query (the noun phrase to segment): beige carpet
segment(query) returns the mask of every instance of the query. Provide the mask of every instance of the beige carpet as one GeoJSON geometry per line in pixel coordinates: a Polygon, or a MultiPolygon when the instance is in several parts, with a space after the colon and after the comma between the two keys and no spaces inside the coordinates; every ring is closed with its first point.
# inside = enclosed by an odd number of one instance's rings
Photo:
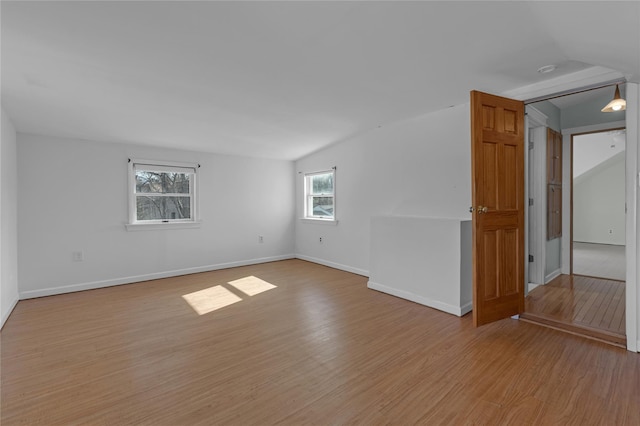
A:
{"type": "Polygon", "coordinates": [[[574,242],[573,245],[573,273],[577,274],[625,281],[626,262],[625,257],[625,246],[574,242]]]}

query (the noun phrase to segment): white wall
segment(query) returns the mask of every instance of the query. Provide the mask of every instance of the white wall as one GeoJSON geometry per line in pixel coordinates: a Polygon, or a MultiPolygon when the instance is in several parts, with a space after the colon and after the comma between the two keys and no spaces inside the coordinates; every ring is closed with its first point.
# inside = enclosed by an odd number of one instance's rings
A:
{"type": "Polygon", "coordinates": [[[372,216],[395,215],[470,219],[468,211],[471,201],[470,116],[468,103],[383,127],[327,148],[297,161],[295,169],[299,172],[296,184],[296,253],[298,257],[365,275],[369,274],[370,220],[372,216]],[[336,207],[337,225],[315,224],[299,220],[303,212],[303,190],[301,173],[325,169],[336,166],[336,207]],[[324,242],[318,242],[321,235],[324,242]]]}
{"type": "Polygon", "coordinates": [[[294,203],[293,162],[219,155],[119,144],[93,142],[18,134],[19,245],[18,250],[21,298],[25,298],[131,282],[160,277],[292,257],[294,252],[294,203]],[[200,208],[202,223],[201,228],[128,232],[124,226],[128,218],[127,161],[129,157],[163,160],[199,162],[202,166],[199,170],[200,208]],[[75,251],[83,251],[84,261],[74,262],[71,255],[75,251]],[[258,235],[264,236],[264,244],[258,244],[258,235]]]}
{"type": "MultiPolygon", "coordinates": [[[[545,243],[545,274],[544,283],[546,284],[558,275],[561,267],[561,238],[556,238],[551,240],[547,240],[545,243]]],[[[567,231],[563,230],[563,232],[569,232],[567,231]]]]}
{"type": "Polygon", "coordinates": [[[600,166],[574,180],[573,204],[574,208],[573,217],[573,241],[619,245],[625,245],[625,157],[623,153],[614,157],[613,161],[607,161],[600,166]]]}
{"type": "Polygon", "coordinates": [[[18,300],[18,273],[17,250],[18,245],[17,234],[17,176],[16,131],[8,116],[1,110],[0,172],[0,309],[0,327],[4,324],[18,300]]]}
{"type": "Polygon", "coordinates": [[[472,307],[472,227],[471,220],[438,219],[396,216],[377,216],[371,218],[371,254],[370,277],[367,287],[456,315],[461,316],[471,311],[472,307]]]}

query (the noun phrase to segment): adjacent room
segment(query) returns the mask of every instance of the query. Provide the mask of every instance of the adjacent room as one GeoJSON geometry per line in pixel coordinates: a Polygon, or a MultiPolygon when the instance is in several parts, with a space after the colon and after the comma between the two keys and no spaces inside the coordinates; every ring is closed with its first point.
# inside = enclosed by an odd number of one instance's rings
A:
{"type": "MultiPolygon", "coordinates": [[[[627,157],[625,147],[626,123],[624,111],[602,112],[603,106],[611,100],[612,88],[601,88],[558,97],[529,105],[531,115],[547,121],[548,126],[535,126],[531,129],[530,142],[534,146],[529,152],[531,216],[529,226],[529,253],[533,261],[529,263],[529,292],[522,318],[626,347],[626,279],[627,275],[625,246],[627,242],[625,208],[627,187],[625,178],[627,157]]],[[[625,91],[625,85],[617,85],[616,90],[625,91]]]]}
{"type": "Polygon", "coordinates": [[[640,362],[638,268],[639,214],[640,2],[236,1],[1,1],[0,5],[1,61],[0,224],[0,421],[3,425],[36,424],[264,425],[280,424],[639,424],[640,362]],[[622,309],[608,315],[624,330],[617,344],[525,318],[525,298],[552,288],[556,278],[571,287],[579,273],[624,283],[614,302],[622,309]],[[613,97],[625,106],[600,112],[613,97]],[[586,148],[597,135],[599,142],[581,157],[576,148],[586,148]],[[601,30],[615,16],[617,32],[601,30]]]}
{"type": "Polygon", "coordinates": [[[577,274],[623,281],[625,280],[625,186],[625,129],[615,129],[606,131],[575,136],[573,143],[573,192],[574,196],[573,221],[573,272],[577,274]]]}

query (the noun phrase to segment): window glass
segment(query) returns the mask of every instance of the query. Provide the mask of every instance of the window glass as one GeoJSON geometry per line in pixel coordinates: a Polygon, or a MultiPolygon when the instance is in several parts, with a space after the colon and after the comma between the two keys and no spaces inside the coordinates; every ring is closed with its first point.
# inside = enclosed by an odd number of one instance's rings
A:
{"type": "Polygon", "coordinates": [[[141,170],[136,170],[136,193],[184,193],[188,194],[190,191],[190,174],[170,172],[166,173],[141,170]]]}
{"type": "Polygon", "coordinates": [[[132,164],[130,172],[133,179],[132,186],[132,203],[130,215],[130,223],[156,223],[179,222],[195,222],[195,191],[196,167],[180,167],[173,165],[164,165],[146,161],[132,164]]]}
{"type": "Polygon", "coordinates": [[[308,174],[305,175],[305,217],[315,219],[335,219],[335,170],[308,174]]]}
{"type": "Polygon", "coordinates": [[[333,194],[333,173],[323,174],[315,175],[311,176],[312,183],[311,194],[333,194]]]}
{"type": "Polygon", "coordinates": [[[138,221],[151,220],[164,220],[187,219],[191,219],[191,214],[190,197],[177,197],[173,196],[167,197],[141,196],[136,196],[136,217],[138,221]]]}

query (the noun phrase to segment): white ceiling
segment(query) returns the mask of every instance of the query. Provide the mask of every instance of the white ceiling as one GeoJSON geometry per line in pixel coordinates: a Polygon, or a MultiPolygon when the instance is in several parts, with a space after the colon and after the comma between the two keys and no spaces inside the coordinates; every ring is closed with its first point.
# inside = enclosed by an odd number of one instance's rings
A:
{"type": "Polygon", "coordinates": [[[498,94],[594,66],[607,67],[638,83],[640,75],[640,8],[638,2],[552,2],[338,2],[15,2],[1,1],[2,58],[2,105],[19,132],[105,141],[136,143],[192,150],[294,160],[324,147],[392,122],[467,102],[470,90],[476,89],[498,94]],[[556,63],[558,70],[548,74],[536,73],[539,66],[556,63]],[[614,21],[621,29],[609,32],[606,27],[614,21]]]}

